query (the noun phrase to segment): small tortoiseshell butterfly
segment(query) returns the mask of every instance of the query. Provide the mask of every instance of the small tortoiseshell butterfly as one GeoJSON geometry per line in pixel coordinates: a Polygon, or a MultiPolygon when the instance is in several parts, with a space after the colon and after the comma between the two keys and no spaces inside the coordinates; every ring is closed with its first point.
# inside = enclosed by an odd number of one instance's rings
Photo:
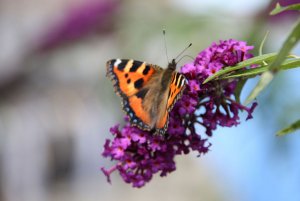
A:
{"type": "Polygon", "coordinates": [[[116,92],[122,99],[123,109],[129,117],[131,125],[134,125],[143,130],[153,131],[157,134],[164,134],[168,127],[168,123],[169,113],[177,101],[181,96],[187,82],[186,78],[181,74],[175,71],[176,69],[176,63],[174,58],[165,70],[157,65],[148,64],[145,62],[123,59],[112,59],[107,62],[107,75],[112,81],[116,92]]]}

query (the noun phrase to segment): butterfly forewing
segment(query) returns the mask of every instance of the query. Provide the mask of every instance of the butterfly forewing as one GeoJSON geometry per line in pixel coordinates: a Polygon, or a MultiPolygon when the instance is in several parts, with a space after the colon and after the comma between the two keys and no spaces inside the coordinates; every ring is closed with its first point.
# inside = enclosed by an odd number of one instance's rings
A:
{"type": "Polygon", "coordinates": [[[160,67],[142,62],[133,60],[119,59],[114,59],[107,62],[107,76],[111,79],[114,84],[115,92],[122,97],[122,101],[123,109],[129,117],[131,124],[135,125],[142,129],[146,130],[150,130],[153,128],[149,126],[151,123],[151,118],[149,114],[143,106],[143,100],[147,94],[148,90],[144,88],[155,73],[162,71],[160,67]]]}
{"type": "Polygon", "coordinates": [[[129,97],[137,93],[150,78],[155,71],[155,68],[153,68],[149,65],[144,62],[137,61],[133,60],[118,59],[114,59],[107,62],[107,75],[114,83],[114,85],[116,93],[117,93],[123,97],[129,97]]]}
{"type": "Polygon", "coordinates": [[[181,97],[187,82],[185,77],[181,74],[175,71],[174,71],[172,75],[171,81],[168,90],[168,95],[166,96],[167,100],[167,104],[166,109],[163,114],[161,119],[157,122],[156,127],[157,128],[156,132],[160,134],[164,134],[168,127],[169,113],[171,111],[175,104],[177,100],[181,97]]]}
{"type": "Polygon", "coordinates": [[[171,82],[170,84],[170,88],[168,96],[168,99],[167,110],[170,112],[179,98],[181,98],[183,92],[187,82],[186,78],[181,74],[177,72],[174,72],[172,76],[171,82]]]}

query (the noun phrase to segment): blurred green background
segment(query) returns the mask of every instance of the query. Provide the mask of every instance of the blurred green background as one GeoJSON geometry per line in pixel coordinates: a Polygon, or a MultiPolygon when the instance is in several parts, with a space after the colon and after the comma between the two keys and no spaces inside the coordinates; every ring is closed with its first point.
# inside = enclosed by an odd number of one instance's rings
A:
{"type": "MultiPolygon", "coordinates": [[[[166,29],[167,48],[170,58],[174,57],[190,43],[194,45],[185,53],[193,57],[213,42],[232,38],[246,41],[257,48],[267,30],[271,31],[264,49],[265,53],[278,51],[299,15],[293,11],[269,18],[268,13],[274,6],[274,2],[267,0],[230,0],[226,1],[218,0],[203,1],[191,0],[140,1],[136,0],[57,0],[47,1],[29,0],[25,1],[9,0],[0,0],[0,200],[9,201],[35,201],[70,200],[74,201],[115,200],[190,200],[223,201],[244,200],[278,200],[300,201],[300,137],[299,132],[280,138],[276,137],[274,132],[300,118],[300,94],[298,89],[300,73],[298,69],[278,74],[274,81],[258,98],[259,105],[254,114],[254,119],[245,122],[245,114],[241,117],[242,124],[234,128],[219,128],[210,140],[212,144],[211,151],[198,159],[195,154],[177,157],[177,170],[164,178],[156,177],[142,189],[134,189],[122,181],[119,175],[113,174],[111,186],[100,170],[101,165],[108,167],[112,164],[101,156],[105,138],[111,138],[108,128],[123,119],[119,97],[114,94],[112,85],[105,75],[107,60],[114,58],[131,58],[163,66],[167,65],[162,30],[166,29]]],[[[242,95],[242,100],[256,83],[256,78],[247,83],[242,95]]],[[[287,5],[300,0],[286,0],[281,3],[287,5]]],[[[295,54],[300,55],[299,44],[294,50],[295,54]]],[[[181,65],[191,60],[186,58],[181,61],[181,65]]]]}

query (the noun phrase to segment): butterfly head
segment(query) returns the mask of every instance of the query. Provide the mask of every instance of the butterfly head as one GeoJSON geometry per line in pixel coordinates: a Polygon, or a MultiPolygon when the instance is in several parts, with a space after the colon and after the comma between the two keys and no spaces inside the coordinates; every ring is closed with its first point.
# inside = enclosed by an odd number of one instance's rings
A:
{"type": "Polygon", "coordinates": [[[175,59],[171,59],[173,60],[168,64],[168,69],[172,70],[172,71],[176,70],[176,66],[179,61],[186,56],[181,57],[176,64],[176,59],[178,59],[190,46],[191,48],[192,43],[190,43],[184,50],[179,53],[175,59]]]}
{"type": "Polygon", "coordinates": [[[177,62],[176,64],[175,59],[171,59],[173,60],[168,64],[168,69],[173,70],[173,71],[177,69],[176,68],[177,62]]]}

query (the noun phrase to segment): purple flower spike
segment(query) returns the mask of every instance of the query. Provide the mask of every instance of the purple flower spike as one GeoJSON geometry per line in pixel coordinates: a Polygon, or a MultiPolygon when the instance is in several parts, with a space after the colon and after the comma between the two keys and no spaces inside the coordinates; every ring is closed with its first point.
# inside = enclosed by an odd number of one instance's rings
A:
{"type": "Polygon", "coordinates": [[[72,7],[71,9],[64,12],[64,16],[61,20],[50,26],[49,30],[46,30],[46,33],[41,39],[39,48],[42,50],[46,50],[54,48],[66,43],[77,40],[90,35],[94,33],[110,33],[116,21],[114,16],[118,10],[120,2],[117,0],[101,0],[99,1],[84,1],[78,6],[72,7]]]}
{"type": "Polygon", "coordinates": [[[251,58],[252,56],[248,51],[253,49],[253,46],[247,46],[246,42],[230,39],[214,43],[208,48],[198,54],[194,62],[186,64],[182,67],[180,71],[187,79],[188,83],[181,99],[175,105],[169,116],[169,122],[168,129],[164,136],[158,136],[130,125],[128,117],[125,117],[125,125],[120,128],[118,124],[112,127],[110,130],[114,137],[113,141],[106,140],[102,155],[112,160],[117,161],[116,165],[107,170],[103,168],[101,169],[110,183],[110,174],[117,170],[125,182],[131,183],[133,187],[141,187],[151,180],[154,174],[159,173],[163,177],[177,169],[174,159],[176,155],[187,154],[195,150],[199,156],[208,152],[211,145],[207,140],[218,126],[226,127],[237,126],[240,122],[239,111],[246,111],[248,114],[247,119],[252,118],[252,114],[257,104],[255,103],[249,108],[238,103],[234,98],[234,93],[238,80],[233,80],[211,81],[205,84],[202,84],[207,77],[226,67],[234,65],[244,60],[251,58]],[[205,133],[199,133],[198,126],[205,128],[205,133]]]}

